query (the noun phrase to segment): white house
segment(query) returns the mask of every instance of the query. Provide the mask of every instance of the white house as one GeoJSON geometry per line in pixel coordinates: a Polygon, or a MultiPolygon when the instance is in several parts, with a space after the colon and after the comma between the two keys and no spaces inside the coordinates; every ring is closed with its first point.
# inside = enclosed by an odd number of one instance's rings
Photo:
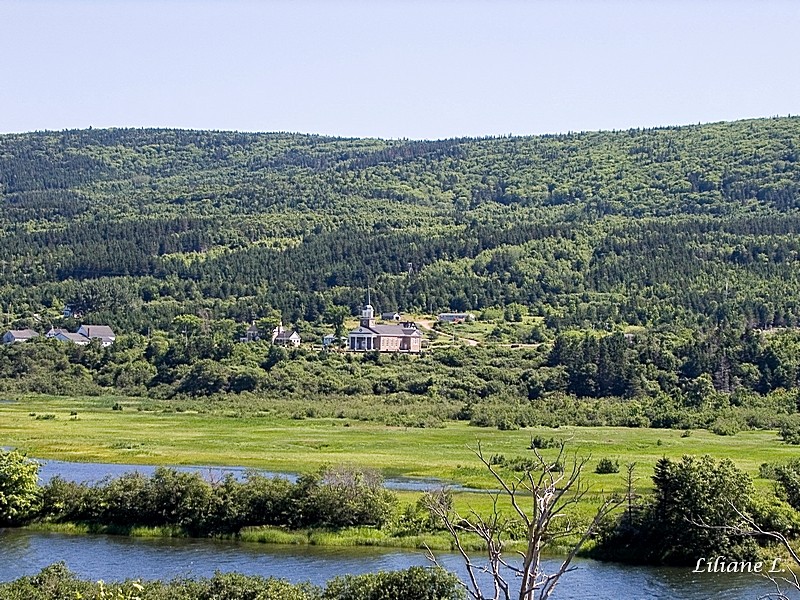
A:
{"type": "Polygon", "coordinates": [[[86,325],[82,325],[76,333],[72,333],[65,329],[61,328],[51,328],[45,335],[47,338],[56,339],[63,342],[68,342],[80,345],[87,345],[94,339],[98,339],[103,347],[107,347],[113,344],[116,338],[115,334],[111,328],[107,326],[86,325]]]}
{"type": "Polygon", "coordinates": [[[284,328],[282,323],[272,331],[272,343],[276,345],[284,346],[299,347],[301,342],[301,336],[295,331],[290,331],[284,328]]]}
{"type": "Polygon", "coordinates": [[[422,334],[413,322],[404,322],[397,325],[376,325],[374,315],[374,308],[368,303],[364,308],[359,323],[359,327],[348,334],[348,349],[352,351],[373,351],[419,353],[421,349],[422,334]]]}

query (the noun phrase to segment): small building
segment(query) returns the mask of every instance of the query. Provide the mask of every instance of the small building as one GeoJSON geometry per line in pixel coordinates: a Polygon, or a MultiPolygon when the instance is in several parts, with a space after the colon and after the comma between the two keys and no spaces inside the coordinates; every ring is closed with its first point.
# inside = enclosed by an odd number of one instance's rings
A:
{"type": "Polygon", "coordinates": [[[90,340],[96,339],[100,341],[103,347],[111,346],[115,341],[116,336],[111,327],[103,325],[81,325],[77,332],[90,340]]]}
{"type": "Polygon", "coordinates": [[[281,323],[280,325],[273,330],[272,337],[272,344],[283,346],[299,347],[301,342],[301,336],[295,331],[286,330],[281,323]]]}
{"type": "Polygon", "coordinates": [[[438,320],[442,322],[459,323],[467,322],[471,322],[475,320],[475,316],[473,313],[459,312],[450,312],[446,313],[442,313],[438,314],[438,320]]]}
{"type": "Polygon", "coordinates": [[[336,335],[332,334],[328,334],[322,337],[322,344],[323,348],[327,348],[334,347],[338,346],[340,339],[336,335]]]}
{"type": "Polygon", "coordinates": [[[78,331],[74,333],[62,328],[52,328],[45,334],[45,338],[56,339],[63,342],[68,342],[80,345],[88,345],[92,340],[97,339],[103,347],[107,347],[111,345],[115,342],[116,336],[113,330],[109,326],[87,325],[81,325],[78,331]]]}
{"type": "Polygon", "coordinates": [[[62,314],[63,318],[79,318],[83,315],[80,311],[76,311],[71,305],[65,305],[62,314]]]}
{"type": "Polygon", "coordinates": [[[2,338],[2,344],[9,344],[28,341],[39,336],[37,332],[28,328],[27,329],[17,330],[10,330],[5,333],[2,338]]]}
{"type": "Polygon", "coordinates": [[[69,333],[68,330],[61,328],[51,328],[45,335],[46,338],[55,338],[60,333],[65,333],[63,334],[69,333]]]}
{"type": "Polygon", "coordinates": [[[374,308],[368,303],[363,309],[358,328],[348,333],[348,350],[353,351],[370,351],[420,353],[421,349],[422,334],[413,322],[402,322],[397,325],[376,325],[374,315],[374,308]]]}
{"type": "Polygon", "coordinates": [[[381,314],[381,319],[384,321],[400,321],[402,317],[399,313],[395,312],[386,312],[381,314]]]}
{"type": "Polygon", "coordinates": [[[251,342],[256,341],[260,339],[259,330],[254,321],[246,330],[244,336],[240,338],[240,342],[251,342]]]}
{"type": "Polygon", "coordinates": [[[77,345],[87,345],[92,341],[87,337],[79,333],[72,333],[65,330],[59,330],[56,334],[50,337],[59,341],[73,343],[77,345]]]}

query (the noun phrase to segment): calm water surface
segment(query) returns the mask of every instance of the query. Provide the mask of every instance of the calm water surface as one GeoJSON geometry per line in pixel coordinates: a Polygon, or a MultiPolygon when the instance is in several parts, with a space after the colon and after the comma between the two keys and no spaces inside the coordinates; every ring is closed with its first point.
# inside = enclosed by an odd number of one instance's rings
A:
{"type": "MultiPolygon", "coordinates": [[[[84,578],[110,581],[128,578],[161,579],[190,576],[211,576],[216,570],[285,578],[293,582],[310,581],[318,585],[338,575],[400,569],[415,565],[429,565],[421,551],[369,548],[340,548],[236,543],[224,541],[173,539],[139,539],[111,536],[51,534],[8,529],[0,531],[0,580],[5,581],[36,573],[45,566],[63,560],[73,572],[84,578]]],[[[620,600],[631,599],[698,600],[717,599],[724,600],[755,599],[772,590],[756,576],[692,574],[689,569],[673,569],[623,566],[587,560],[577,560],[577,570],[565,576],[556,595],[561,600],[574,599],[620,600]]],[[[440,562],[449,570],[464,575],[459,557],[453,554],[439,554],[440,562]]],[[[553,560],[547,565],[554,568],[558,561],[553,560]]]]}
{"type": "MultiPolygon", "coordinates": [[[[38,459],[41,464],[40,477],[45,483],[55,476],[59,476],[70,481],[81,482],[97,482],[107,477],[118,477],[126,473],[136,471],[150,476],[158,467],[150,465],[99,463],[85,463],[38,459]]],[[[425,491],[447,485],[452,491],[480,491],[432,478],[411,478],[397,477],[385,479],[385,487],[396,490],[425,491]]],[[[226,466],[172,466],[176,469],[185,472],[197,472],[210,480],[219,480],[229,473],[241,481],[250,469],[244,467],[226,466]]],[[[295,482],[299,475],[291,473],[281,473],[257,470],[261,475],[268,476],[282,477],[295,482]]]]}

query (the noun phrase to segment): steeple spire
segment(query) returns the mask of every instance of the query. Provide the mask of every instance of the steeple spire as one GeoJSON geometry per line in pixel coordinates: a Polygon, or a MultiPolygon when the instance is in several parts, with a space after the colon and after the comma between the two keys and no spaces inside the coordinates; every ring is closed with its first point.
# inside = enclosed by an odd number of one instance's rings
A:
{"type": "Polygon", "coordinates": [[[374,317],[374,309],[371,303],[371,291],[368,285],[367,292],[367,303],[364,307],[362,311],[361,318],[361,326],[369,328],[375,325],[374,317]]]}

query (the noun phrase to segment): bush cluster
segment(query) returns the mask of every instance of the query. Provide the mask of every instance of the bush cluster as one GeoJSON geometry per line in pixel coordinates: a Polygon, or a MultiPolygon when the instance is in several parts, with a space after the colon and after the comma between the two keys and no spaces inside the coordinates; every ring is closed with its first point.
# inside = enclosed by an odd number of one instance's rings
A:
{"type": "Polygon", "coordinates": [[[66,598],[81,598],[85,600],[298,600],[374,600],[402,598],[406,600],[463,600],[463,589],[455,576],[439,568],[412,567],[405,570],[334,578],[323,588],[306,584],[292,584],[284,580],[231,573],[217,573],[212,578],[180,579],[169,582],[154,581],[144,582],[130,580],[122,582],[108,583],[80,580],[60,562],[45,568],[38,575],[23,577],[10,583],[0,583],[0,596],[5,600],[62,600],[66,598]]]}
{"type": "Polygon", "coordinates": [[[154,527],[177,527],[192,536],[235,534],[245,527],[265,525],[282,526],[292,528],[313,527],[382,526],[390,516],[397,498],[383,487],[383,481],[377,473],[344,469],[328,469],[301,476],[295,484],[280,477],[268,478],[253,471],[242,482],[229,475],[217,482],[208,482],[197,473],[188,473],[161,467],[150,477],[134,472],[93,485],[67,481],[59,477],[52,478],[41,490],[40,518],[54,522],[78,522],[123,529],[139,526],[154,527]]]}
{"type": "MultiPolygon", "coordinates": [[[[739,560],[753,559],[758,548],[755,540],[726,528],[739,522],[737,510],[751,512],[753,505],[753,485],[748,475],[736,468],[730,460],[716,460],[708,456],[699,457],[685,456],[680,461],[662,457],[656,465],[653,476],[654,494],[641,505],[631,506],[600,534],[595,552],[598,557],[625,562],[652,564],[692,565],[698,558],[718,555],[739,560]]],[[[765,506],[764,515],[775,513],[771,508],[765,506]]]]}

